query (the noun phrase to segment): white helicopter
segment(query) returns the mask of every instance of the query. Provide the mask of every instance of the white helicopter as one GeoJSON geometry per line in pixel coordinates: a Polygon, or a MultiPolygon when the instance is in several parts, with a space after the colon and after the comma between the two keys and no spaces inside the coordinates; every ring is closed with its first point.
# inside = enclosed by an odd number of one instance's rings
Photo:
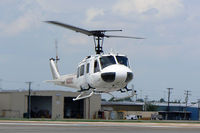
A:
{"type": "Polygon", "coordinates": [[[132,91],[132,95],[127,97],[133,96],[136,92],[136,91],[127,88],[128,83],[133,79],[133,73],[130,68],[127,56],[120,54],[116,54],[112,53],[104,54],[102,46],[103,46],[103,41],[104,37],[113,37],[126,38],[141,39],[145,39],[140,37],[119,36],[111,35],[105,35],[105,32],[121,31],[123,30],[93,30],[91,31],[55,21],[44,21],[48,23],[53,24],[67,28],[71,30],[85,34],[89,36],[93,36],[95,44],[96,55],[88,56],[82,60],[79,64],[77,68],[77,74],[60,75],[55,60],[57,61],[58,59],[50,58],[50,66],[53,78],[53,80],[49,80],[45,82],[50,82],[56,85],[64,86],[77,89],[81,93],[77,97],[73,99],[74,101],[90,97],[94,94],[108,93],[114,97],[110,92],[118,91],[125,92],[132,91]]]}

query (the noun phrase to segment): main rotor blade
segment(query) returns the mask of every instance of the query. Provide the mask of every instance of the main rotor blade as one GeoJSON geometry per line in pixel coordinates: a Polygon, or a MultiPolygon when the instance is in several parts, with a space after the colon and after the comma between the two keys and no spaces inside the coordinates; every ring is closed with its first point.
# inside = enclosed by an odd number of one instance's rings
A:
{"type": "Polygon", "coordinates": [[[44,21],[51,24],[53,24],[64,27],[65,28],[67,28],[71,30],[85,34],[89,36],[93,35],[91,34],[93,33],[89,31],[84,29],[80,28],[70,25],[62,23],[55,21],[44,21]]]}
{"type": "Polygon", "coordinates": [[[93,30],[90,32],[114,32],[121,31],[123,30],[93,30]]]}
{"type": "Polygon", "coordinates": [[[110,35],[105,35],[105,37],[110,38],[110,37],[121,38],[126,38],[139,39],[146,39],[141,37],[136,37],[126,36],[122,36],[110,35]]]}

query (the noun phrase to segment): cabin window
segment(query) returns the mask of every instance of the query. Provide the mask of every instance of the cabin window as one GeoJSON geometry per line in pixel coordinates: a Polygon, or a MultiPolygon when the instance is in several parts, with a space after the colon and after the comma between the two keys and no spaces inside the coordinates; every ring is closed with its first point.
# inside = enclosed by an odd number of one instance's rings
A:
{"type": "Polygon", "coordinates": [[[116,56],[118,63],[126,66],[129,66],[128,62],[128,58],[124,56],[116,56]]]}
{"type": "Polygon", "coordinates": [[[95,60],[94,65],[94,73],[99,72],[100,71],[99,64],[97,60],[95,60]]]}
{"type": "Polygon", "coordinates": [[[100,61],[102,69],[113,64],[116,64],[115,60],[113,56],[102,56],[100,59],[100,61]]]}
{"type": "Polygon", "coordinates": [[[83,64],[80,68],[80,76],[84,75],[84,66],[83,64]]]}
{"type": "Polygon", "coordinates": [[[86,73],[89,73],[89,69],[90,65],[88,62],[86,68],[86,73]]]}
{"type": "Polygon", "coordinates": [[[77,73],[77,79],[79,76],[79,70],[80,68],[78,66],[77,73]]]}

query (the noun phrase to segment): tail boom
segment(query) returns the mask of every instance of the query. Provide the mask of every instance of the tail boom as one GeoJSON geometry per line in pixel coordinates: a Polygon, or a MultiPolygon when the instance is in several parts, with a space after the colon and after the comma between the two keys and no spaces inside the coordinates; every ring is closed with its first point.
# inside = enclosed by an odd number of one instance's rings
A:
{"type": "Polygon", "coordinates": [[[48,80],[45,82],[51,83],[55,83],[53,84],[57,85],[73,88],[78,88],[76,82],[76,75],[74,74],[62,75],[62,76],[60,75],[58,70],[57,65],[55,62],[55,59],[51,58],[50,61],[50,66],[52,74],[53,80],[48,80]]]}

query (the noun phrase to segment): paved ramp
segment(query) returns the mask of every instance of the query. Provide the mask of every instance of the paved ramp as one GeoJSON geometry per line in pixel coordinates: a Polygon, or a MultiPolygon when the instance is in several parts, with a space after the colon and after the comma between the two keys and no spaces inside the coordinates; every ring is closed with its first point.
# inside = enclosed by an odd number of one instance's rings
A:
{"type": "Polygon", "coordinates": [[[107,122],[68,122],[38,121],[0,121],[0,133],[6,133],[4,132],[13,133],[30,133],[28,132],[35,133],[80,133],[111,133],[142,133],[146,132],[151,133],[172,133],[176,132],[185,133],[200,133],[200,124],[196,124],[188,123],[190,124],[184,123],[127,123],[107,122]]]}

